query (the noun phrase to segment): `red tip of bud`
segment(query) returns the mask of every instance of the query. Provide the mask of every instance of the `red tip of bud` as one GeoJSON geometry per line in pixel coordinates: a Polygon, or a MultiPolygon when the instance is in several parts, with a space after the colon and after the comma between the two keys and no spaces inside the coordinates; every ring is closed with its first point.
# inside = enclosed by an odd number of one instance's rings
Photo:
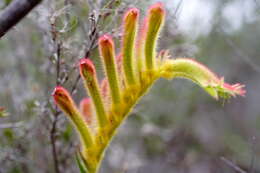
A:
{"type": "Polygon", "coordinates": [[[95,67],[93,63],[90,59],[86,58],[82,58],[81,60],[80,58],[79,64],[80,68],[80,72],[82,76],[88,75],[85,73],[88,73],[94,75],[96,74],[95,67]]]}
{"type": "Polygon", "coordinates": [[[60,86],[56,86],[52,94],[53,97],[55,102],[58,106],[60,106],[61,109],[70,115],[72,115],[73,104],[73,100],[72,100],[70,95],[66,89],[60,86]]]}
{"type": "Polygon", "coordinates": [[[124,21],[131,19],[134,20],[139,16],[139,9],[135,8],[130,8],[130,10],[129,8],[127,12],[126,10],[123,20],[124,18],[124,21]]]}
{"type": "Polygon", "coordinates": [[[61,86],[56,86],[53,92],[52,91],[52,95],[54,98],[56,102],[58,99],[58,98],[63,97],[65,97],[69,95],[68,91],[64,88],[61,86]]]}
{"type": "Polygon", "coordinates": [[[111,36],[107,34],[105,34],[99,38],[99,45],[103,46],[101,47],[108,46],[113,46],[114,44],[111,36]]]}
{"type": "Polygon", "coordinates": [[[160,2],[158,2],[156,3],[151,6],[150,5],[149,11],[153,13],[165,13],[165,10],[163,4],[160,2]]]}

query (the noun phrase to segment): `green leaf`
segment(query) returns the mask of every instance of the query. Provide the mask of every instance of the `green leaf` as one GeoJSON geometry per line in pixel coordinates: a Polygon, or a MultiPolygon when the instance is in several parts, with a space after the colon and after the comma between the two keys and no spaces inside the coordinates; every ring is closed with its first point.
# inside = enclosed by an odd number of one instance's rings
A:
{"type": "Polygon", "coordinates": [[[80,173],[87,173],[88,172],[86,166],[84,162],[82,161],[81,156],[78,152],[76,155],[76,161],[80,171],[80,173]]]}

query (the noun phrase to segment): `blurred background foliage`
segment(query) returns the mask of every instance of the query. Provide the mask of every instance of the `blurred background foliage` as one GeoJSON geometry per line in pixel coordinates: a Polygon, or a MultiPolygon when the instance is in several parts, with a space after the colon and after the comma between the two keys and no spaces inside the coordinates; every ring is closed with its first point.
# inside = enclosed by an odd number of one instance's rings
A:
{"type": "MultiPolygon", "coordinates": [[[[225,76],[225,80],[233,83],[240,82],[246,85],[247,94],[245,98],[240,97],[226,101],[218,101],[214,100],[192,83],[182,80],[167,81],[160,79],[151,90],[136,107],[126,123],[120,128],[119,132],[108,149],[105,159],[102,165],[101,172],[156,173],[160,172],[167,173],[237,173],[255,173],[260,172],[260,61],[260,2],[256,0],[163,0],[167,9],[167,18],[158,49],[169,49],[173,57],[192,57],[207,65],[221,76],[225,76]]],[[[92,59],[101,71],[96,45],[97,36],[109,32],[116,40],[119,49],[121,30],[120,26],[122,15],[125,9],[135,6],[141,9],[142,16],[145,11],[154,1],[122,0],[45,0],[38,7],[0,41],[0,169],[0,173],[27,173],[32,172],[43,173],[56,172],[53,158],[55,154],[59,171],[65,173],[78,172],[75,162],[75,152],[78,147],[78,138],[65,116],[61,114],[53,104],[51,93],[56,84],[61,84],[74,93],[73,97],[78,101],[86,96],[81,83],[78,79],[77,60],[87,55],[92,59]]],[[[6,7],[10,0],[0,1],[1,10],[6,7]]]]}

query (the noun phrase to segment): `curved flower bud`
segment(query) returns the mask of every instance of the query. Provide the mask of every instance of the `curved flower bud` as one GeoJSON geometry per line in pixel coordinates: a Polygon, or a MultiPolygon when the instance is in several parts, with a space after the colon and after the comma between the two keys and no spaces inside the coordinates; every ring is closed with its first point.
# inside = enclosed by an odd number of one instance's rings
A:
{"type": "Polygon", "coordinates": [[[134,65],[134,59],[133,57],[135,53],[134,50],[135,41],[137,29],[139,13],[139,10],[136,8],[131,8],[126,12],[124,17],[123,20],[123,38],[122,43],[123,41],[122,47],[123,65],[124,73],[124,77],[125,75],[127,85],[131,85],[135,84],[136,81],[134,65]]]}
{"type": "Polygon", "coordinates": [[[89,129],[83,117],[80,113],[75,105],[75,104],[67,90],[60,86],[57,86],[54,90],[52,94],[53,97],[55,102],[64,113],[66,113],[75,126],[78,132],[85,147],[89,147],[93,144],[93,140],[89,129]]]}
{"type": "Polygon", "coordinates": [[[86,58],[84,58],[80,60],[80,72],[81,76],[84,81],[85,88],[87,88],[89,94],[93,101],[93,102],[97,116],[99,125],[100,127],[104,127],[107,123],[108,122],[104,106],[103,101],[101,97],[97,80],[96,72],[95,67],[92,62],[92,61],[86,58]]]}
{"type": "Polygon", "coordinates": [[[230,96],[234,96],[239,95],[244,96],[246,92],[243,88],[244,88],[244,85],[238,84],[231,85],[224,82],[224,78],[218,78],[216,74],[215,74],[206,67],[203,65],[195,61],[195,60],[183,58],[178,58],[180,59],[171,60],[167,60],[163,65],[161,68],[161,75],[166,78],[172,78],[177,77],[186,78],[191,80],[199,85],[203,88],[212,96],[216,99],[220,97],[225,98],[229,98],[230,96]]]}
{"type": "Polygon", "coordinates": [[[110,86],[110,91],[113,103],[115,105],[120,103],[120,90],[119,85],[118,74],[115,61],[114,45],[113,41],[109,35],[104,35],[99,38],[99,47],[100,53],[102,57],[106,74],[108,80],[109,88],[110,86]]]}
{"type": "Polygon", "coordinates": [[[72,116],[74,115],[76,111],[76,107],[73,100],[72,99],[70,95],[67,90],[60,86],[56,86],[52,94],[53,97],[55,102],[67,115],[72,116]]]}
{"type": "Polygon", "coordinates": [[[147,18],[145,19],[144,30],[143,32],[145,32],[145,43],[144,48],[145,56],[146,68],[149,70],[153,69],[155,67],[156,49],[156,43],[158,39],[159,33],[164,23],[165,17],[165,10],[162,4],[163,3],[158,2],[150,7],[147,18]]]}

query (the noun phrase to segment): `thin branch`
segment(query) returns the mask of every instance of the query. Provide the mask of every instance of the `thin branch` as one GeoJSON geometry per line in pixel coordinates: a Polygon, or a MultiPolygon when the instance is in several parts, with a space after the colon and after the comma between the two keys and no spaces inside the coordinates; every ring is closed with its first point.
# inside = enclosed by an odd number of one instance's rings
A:
{"type": "Polygon", "coordinates": [[[242,169],[236,165],[236,164],[229,160],[224,157],[219,158],[227,165],[236,171],[240,173],[248,173],[242,169]]]}
{"type": "Polygon", "coordinates": [[[61,48],[61,44],[59,43],[57,43],[57,55],[56,70],[56,84],[57,86],[60,85],[60,60],[61,48]]]}
{"type": "Polygon", "coordinates": [[[0,38],[3,36],[14,26],[31,11],[35,6],[39,4],[42,0],[13,0],[3,11],[0,16],[0,38]]]}
{"type": "MultiPolygon", "coordinates": [[[[96,44],[98,36],[98,23],[100,18],[99,16],[96,20],[94,14],[91,14],[89,18],[91,26],[90,25],[90,30],[88,35],[89,39],[90,42],[88,46],[86,46],[85,54],[85,58],[87,58],[91,55],[91,51],[97,47],[97,44],[96,44]]],[[[80,79],[80,75],[78,75],[71,89],[71,90],[72,96],[76,90],[78,83],[80,79]]]]}
{"type": "MultiPolygon", "coordinates": [[[[53,115],[54,119],[52,122],[52,127],[50,133],[50,137],[52,149],[52,152],[54,164],[55,173],[60,173],[58,155],[57,153],[56,142],[57,126],[58,122],[58,118],[60,114],[60,110],[59,112],[57,106],[55,106],[55,109],[53,115]]],[[[62,44],[61,42],[57,40],[57,34],[55,26],[55,19],[52,24],[51,22],[51,27],[52,39],[54,44],[56,48],[56,52],[55,54],[57,59],[56,60],[56,85],[60,85],[60,76],[61,66],[60,68],[61,62],[60,64],[61,48],[62,44]]]]}
{"type": "Polygon", "coordinates": [[[73,95],[76,90],[78,83],[80,79],[80,75],[78,75],[70,91],[72,94],[73,95]]]}
{"type": "MultiPolygon", "coordinates": [[[[52,148],[52,152],[54,163],[55,173],[60,173],[59,167],[59,163],[57,154],[56,143],[56,127],[57,125],[59,112],[58,111],[54,114],[54,119],[52,125],[52,127],[50,133],[51,142],[52,148]]],[[[55,109],[57,110],[57,108],[55,109]]]]}
{"type": "Polygon", "coordinates": [[[233,41],[225,37],[225,40],[228,45],[232,48],[239,57],[243,59],[246,63],[252,67],[252,69],[259,73],[260,73],[260,66],[256,64],[256,63],[251,60],[252,58],[250,57],[242,51],[241,52],[241,48],[237,47],[233,41]]]}
{"type": "Polygon", "coordinates": [[[233,40],[230,39],[224,35],[222,34],[225,33],[221,27],[218,30],[217,28],[217,32],[224,36],[224,40],[227,44],[229,47],[233,49],[235,54],[244,61],[250,66],[252,67],[252,69],[259,73],[260,73],[260,66],[256,64],[256,63],[251,60],[254,58],[252,58],[248,55],[245,53],[244,52],[246,51],[242,51],[241,48],[236,45],[233,40]]]}
{"type": "Polygon", "coordinates": [[[256,150],[255,152],[256,148],[256,138],[254,135],[252,138],[252,158],[250,163],[250,167],[249,171],[250,169],[249,173],[254,173],[254,166],[256,157],[255,154],[256,150]]]}
{"type": "Polygon", "coordinates": [[[97,19],[95,19],[95,15],[93,14],[91,14],[89,18],[90,22],[90,30],[88,35],[90,43],[88,47],[86,49],[85,54],[85,58],[89,57],[92,49],[95,47],[95,43],[96,43],[98,35],[98,22],[100,18],[99,15],[97,19]]]}

